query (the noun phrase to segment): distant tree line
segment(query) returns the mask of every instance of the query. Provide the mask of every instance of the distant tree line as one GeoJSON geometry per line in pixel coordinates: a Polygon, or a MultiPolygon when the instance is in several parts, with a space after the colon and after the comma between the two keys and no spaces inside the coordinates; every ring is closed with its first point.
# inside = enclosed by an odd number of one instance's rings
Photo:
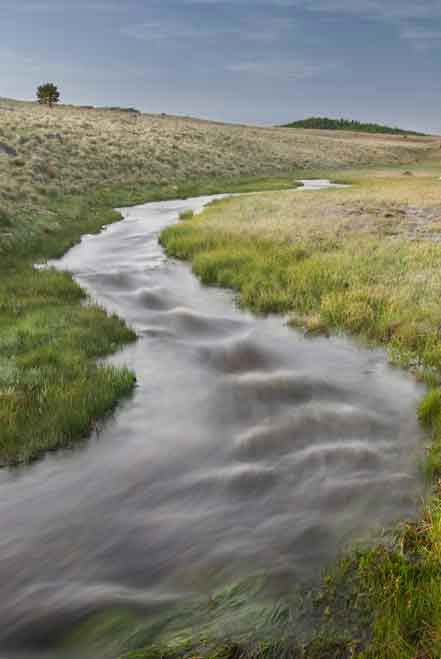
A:
{"type": "Polygon", "coordinates": [[[324,117],[311,117],[305,119],[287,124],[281,127],[294,128],[323,129],[330,130],[339,130],[354,131],[370,133],[379,133],[401,135],[407,134],[414,135],[424,135],[414,131],[409,131],[394,127],[373,123],[363,123],[358,121],[345,119],[335,119],[324,117]]]}

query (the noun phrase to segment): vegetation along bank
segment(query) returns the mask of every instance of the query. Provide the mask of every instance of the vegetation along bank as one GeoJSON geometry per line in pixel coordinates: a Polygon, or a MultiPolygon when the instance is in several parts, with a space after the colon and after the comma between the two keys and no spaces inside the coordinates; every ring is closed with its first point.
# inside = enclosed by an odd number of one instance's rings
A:
{"type": "MultiPolygon", "coordinates": [[[[418,410],[421,421],[433,433],[433,444],[428,454],[426,468],[434,482],[434,490],[420,521],[401,530],[394,547],[380,547],[357,555],[340,582],[340,589],[349,580],[355,589],[349,599],[352,603],[362,596],[364,610],[372,613],[373,635],[360,656],[394,658],[441,657],[441,489],[441,395],[440,380],[441,358],[441,312],[439,304],[441,293],[441,185],[438,171],[429,170],[413,176],[384,172],[344,176],[353,188],[324,190],[319,194],[285,192],[226,199],[211,205],[204,213],[165,230],[161,239],[169,255],[191,260],[194,272],[207,284],[227,286],[237,291],[238,302],[258,312],[289,312],[293,326],[304,326],[309,334],[347,331],[386,347],[393,361],[410,368],[429,385],[429,391],[418,410]]],[[[344,654],[317,656],[354,656],[344,654]]]]}
{"type": "MultiPolygon", "coordinates": [[[[210,207],[200,218],[190,218],[164,232],[162,241],[170,255],[191,260],[196,273],[206,282],[236,289],[240,302],[257,311],[291,312],[293,324],[305,324],[310,333],[342,328],[388,346],[393,359],[409,366],[432,387],[420,410],[422,421],[433,429],[434,442],[428,461],[435,483],[441,466],[441,393],[437,382],[441,357],[439,299],[441,250],[438,205],[440,183],[434,173],[439,140],[417,136],[311,135],[307,132],[225,125],[182,118],[139,115],[118,110],[99,110],[64,107],[51,108],[0,100],[0,465],[21,463],[86,435],[123,395],[128,395],[135,384],[135,374],[97,363],[97,358],[110,354],[137,337],[121,320],[90,304],[69,275],[45,269],[35,270],[34,264],[59,256],[85,233],[95,232],[119,217],[111,208],[153,200],[218,192],[282,189],[286,191],[224,200],[210,207]],[[354,188],[328,191],[315,195],[290,193],[295,179],[326,175],[335,178],[337,170],[354,188]],[[351,174],[351,168],[375,167],[375,172],[351,174]]],[[[373,640],[365,649],[365,657],[441,657],[441,590],[438,584],[441,555],[441,503],[435,492],[420,523],[407,527],[396,549],[374,549],[345,564],[344,579],[352,584],[347,600],[350,607],[360,595],[375,620],[373,640]]],[[[252,646],[234,641],[223,646],[195,648],[189,639],[179,650],[151,648],[135,652],[136,657],[183,656],[282,656],[280,647],[263,642],[252,646]]],[[[356,632],[349,637],[313,642],[308,656],[355,656],[356,632]]],[[[294,657],[292,645],[282,650],[294,657]]]]}
{"type": "Polygon", "coordinates": [[[111,208],[145,201],[227,191],[244,191],[292,187],[295,173],[307,168],[375,163],[412,163],[425,157],[434,147],[433,139],[419,138],[404,142],[373,140],[369,147],[356,141],[336,141],[321,137],[315,139],[279,130],[227,125],[175,117],[143,115],[122,110],[98,110],[64,106],[49,108],[41,105],[0,99],[0,465],[29,461],[46,450],[65,445],[88,433],[121,396],[128,394],[135,384],[135,374],[97,364],[95,358],[107,355],[136,337],[120,320],[91,305],[84,305],[84,294],[69,275],[51,270],[35,270],[33,264],[59,256],[85,233],[97,232],[103,225],[120,218],[111,208]]]}

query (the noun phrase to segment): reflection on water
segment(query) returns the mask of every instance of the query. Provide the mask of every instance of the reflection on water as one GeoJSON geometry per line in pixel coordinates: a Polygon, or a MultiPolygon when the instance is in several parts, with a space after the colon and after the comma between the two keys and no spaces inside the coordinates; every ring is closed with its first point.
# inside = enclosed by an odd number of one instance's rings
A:
{"type": "Polygon", "coordinates": [[[383,352],[361,349],[345,339],[307,339],[287,328],[279,317],[257,318],[236,308],[231,293],[201,286],[185,264],[168,261],[157,241],[159,231],[186,209],[200,210],[209,198],[149,204],[124,210],[125,221],[108,227],[100,236],[87,236],[56,265],[71,272],[100,304],[124,317],[139,333],[139,341],[112,360],[135,368],[140,383],[132,399],[124,403],[99,435],[74,450],[53,454],[29,468],[0,472],[0,620],[0,651],[12,644],[26,657],[26,650],[44,650],[53,638],[85,614],[106,606],[122,604],[152,611],[167,602],[187,601],[201,592],[209,592],[219,573],[225,579],[265,571],[274,582],[289,584],[315,577],[343,546],[415,512],[424,488],[417,469],[422,443],[414,409],[423,389],[409,377],[387,365],[383,352]]]}

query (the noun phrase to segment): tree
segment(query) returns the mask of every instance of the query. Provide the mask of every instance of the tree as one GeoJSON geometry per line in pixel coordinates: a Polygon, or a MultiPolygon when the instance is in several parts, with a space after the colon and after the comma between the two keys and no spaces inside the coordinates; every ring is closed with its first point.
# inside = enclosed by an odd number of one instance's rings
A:
{"type": "Polygon", "coordinates": [[[60,98],[60,93],[57,86],[52,83],[46,83],[39,86],[37,90],[37,98],[39,103],[51,107],[59,102],[60,98]]]}

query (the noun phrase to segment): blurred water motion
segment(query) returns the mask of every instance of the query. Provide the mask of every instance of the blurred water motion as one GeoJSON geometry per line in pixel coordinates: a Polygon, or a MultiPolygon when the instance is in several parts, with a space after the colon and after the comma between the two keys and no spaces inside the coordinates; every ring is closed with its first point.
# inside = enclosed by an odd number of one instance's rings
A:
{"type": "Polygon", "coordinates": [[[0,472],[0,621],[0,653],[10,646],[6,656],[29,657],[34,650],[54,659],[50,649],[53,638],[88,613],[119,604],[149,612],[169,602],[187,601],[201,592],[209,593],[218,573],[233,578],[263,571],[275,582],[288,584],[314,578],[342,547],[416,512],[424,489],[417,463],[423,449],[414,409],[424,389],[405,374],[389,367],[382,351],[362,349],[344,339],[307,339],[287,328],[279,317],[257,318],[236,308],[231,293],[201,286],[185,264],[168,261],[157,241],[159,230],[176,221],[181,210],[200,210],[209,198],[149,204],[124,210],[125,221],[108,227],[100,236],[87,236],[55,266],[70,271],[100,304],[124,317],[138,332],[140,340],[112,360],[135,368],[140,383],[132,399],[124,403],[98,436],[72,450],[53,454],[29,468],[0,472]]]}

